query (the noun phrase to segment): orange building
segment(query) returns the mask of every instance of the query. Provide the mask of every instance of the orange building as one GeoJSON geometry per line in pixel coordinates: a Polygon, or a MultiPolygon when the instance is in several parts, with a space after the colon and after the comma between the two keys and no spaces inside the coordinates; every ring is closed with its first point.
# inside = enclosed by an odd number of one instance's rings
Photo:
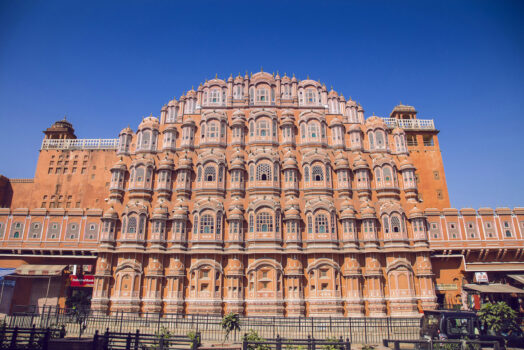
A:
{"type": "Polygon", "coordinates": [[[164,106],[159,117],[145,117],[135,131],[125,127],[116,139],[77,139],[71,124],[63,119],[46,130],[34,179],[0,179],[0,265],[12,281],[3,297],[13,305],[63,305],[74,290],[92,290],[91,308],[101,312],[225,313],[236,312],[248,315],[316,316],[414,316],[424,309],[436,308],[437,296],[441,304],[460,295],[471,271],[498,271],[511,265],[515,275],[524,269],[519,262],[523,253],[524,209],[449,210],[449,198],[434,120],[418,119],[415,108],[398,104],[387,119],[374,116],[365,119],[362,106],[315,81],[260,72],[250,76],[211,80],[164,106]]]}

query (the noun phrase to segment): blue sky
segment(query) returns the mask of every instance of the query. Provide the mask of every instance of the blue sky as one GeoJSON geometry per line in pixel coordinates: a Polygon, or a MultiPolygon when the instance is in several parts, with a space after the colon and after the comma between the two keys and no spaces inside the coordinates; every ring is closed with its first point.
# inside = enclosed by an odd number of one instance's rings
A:
{"type": "Polygon", "coordinates": [[[151,114],[158,115],[162,105],[208,78],[261,70],[294,73],[300,80],[309,76],[360,102],[369,116],[373,113],[386,117],[399,101],[416,106],[420,118],[433,118],[441,131],[439,135],[452,207],[523,206],[524,139],[522,135],[524,104],[524,1],[152,1],[28,1],[1,0],[0,5],[0,118],[3,128],[0,139],[0,174],[15,178],[31,178],[34,173],[43,130],[65,115],[73,122],[78,138],[114,138],[127,124],[135,129],[142,117],[151,114]]]}

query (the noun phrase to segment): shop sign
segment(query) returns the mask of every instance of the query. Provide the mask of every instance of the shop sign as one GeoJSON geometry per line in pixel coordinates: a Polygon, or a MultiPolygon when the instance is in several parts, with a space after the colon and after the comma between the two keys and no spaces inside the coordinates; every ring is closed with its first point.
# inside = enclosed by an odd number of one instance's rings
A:
{"type": "Polygon", "coordinates": [[[489,283],[487,272],[475,272],[475,282],[478,283],[489,283]]]}
{"type": "Polygon", "coordinates": [[[94,276],[92,275],[70,275],[70,286],[73,287],[93,287],[94,285],[94,276]]]}
{"type": "Polygon", "coordinates": [[[439,291],[453,291],[458,289],[457,284],[436,284],[435,289],[439,291]]]}

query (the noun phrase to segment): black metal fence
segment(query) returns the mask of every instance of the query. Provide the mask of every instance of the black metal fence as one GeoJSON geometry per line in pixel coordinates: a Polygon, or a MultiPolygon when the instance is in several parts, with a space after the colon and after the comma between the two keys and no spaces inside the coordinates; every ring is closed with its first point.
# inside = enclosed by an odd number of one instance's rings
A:
{"type": "MultiPolygon", "coordinates": [[[[103,331],[107,329],[111,332],[124,333],[135,332],[137,328],[143,333],[155,334],[164,329],[177,336],[186,336],[191,332],[200,332],[203,341],[223,341],[224,335],[221,325],[222,317],[213,315],[195,315],[143,313],[139,315],[134,313],[118,312],[111,315],[101,315],[88,310],[80,313],[76,310],[47,307],[37,310],[22,311],[16,311],[5,319],[9,327],[30,327],[34,324],[40,328],[65,326],[68,335],[77,335],[81,332],[87,336],[93,336],[96,330],[103,331]]],[[[361,317],[357,318],[345,317],[269,317],[240,316],[240,328],[244,332],[252,329],[265,339],[276,339],[278,335],[284,338],[294,339],[298,338],[307,339],[308,336],[315,339],[338,338],[348,339],[353,344],[380,344],[385,339],[419,340],[420,318],[401,318],[387,317],[381,318],[361,317]]],[[[239,331],[229,334],[229,341],[238,343],[242,342],[242,335],[239,331]]]]}
{"type": "Polygon", "coordinates": [[[351,350],[351,344],[348,339],[345,340],[341,338],[337,339],[320,340],[310,337],[306,339],[287,339],[278,337],[273,340],[250,340],[245,334],[242,345],[242,350],[294,350],[298,349],[311,350],[321,349],[338,350],[351,350]]]}
{"type": "Polygon", "coordinates": [[[487,349],[500,350],[500,344],[496,341],[485,341],[461,339],[453,340],[388,340],[384,339],[383,346],[391,348],[391,344],[393,344],[393,349],[396,350],[406,349],[427,350],[456,350],[479,349],[487,349]]]}

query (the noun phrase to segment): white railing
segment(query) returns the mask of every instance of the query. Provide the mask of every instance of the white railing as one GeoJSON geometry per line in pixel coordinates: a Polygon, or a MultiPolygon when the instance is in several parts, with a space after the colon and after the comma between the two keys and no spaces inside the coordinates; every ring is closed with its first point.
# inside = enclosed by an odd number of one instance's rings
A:
{"type": "Polygon", "coordinates": [[[44,139],[42,143],[41,150],[52,149],[117,149],[119,144],[119,139],[44,139]]]}
{"type": "Polygon", "coordinates": [[[382,118],[386,124],[389,128],[393,128],[398,127],[404,129],[418,129],[435,130],[434,122],[433,119],[406,119],[386,118],[382,118]]]}

